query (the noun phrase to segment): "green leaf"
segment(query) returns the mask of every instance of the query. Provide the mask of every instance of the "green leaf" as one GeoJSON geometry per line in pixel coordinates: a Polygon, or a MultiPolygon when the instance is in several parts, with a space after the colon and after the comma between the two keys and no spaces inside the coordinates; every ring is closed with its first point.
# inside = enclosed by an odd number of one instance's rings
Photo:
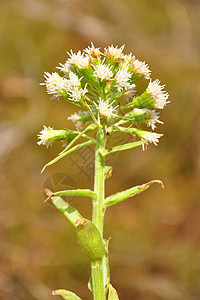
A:
{"type": "Polygon", "coordinates": [[[60,160],[62,158],[66,156],[74,151],[79,149],[85,146],[87,146],[94,143],[92,142],[94,141],[88,141],[83,143],[82,143],[75,146],[67,151],[62,153],[62,154],[59,155],[44,166],[41,172],[42,174],[48,165],[49,166],[60,160]]]}
{"type": "Polygon", "coordinates": [[[104,200],[104,205],[103,203],[104,208],[108,207],[123,201],[138,194],[139,194],[147,189],[154,183],[159,183],[163,189],[164,187],[162,181],[158,180],[154,180],[140,186],[136,186],[121,192],[119,192],[108,197],[104,200]]]}
{"type": "Polygon", "coordinates": [[[53,196],[62,196],[60,197],[65,196],[82,196],[94,198],[96,199],[97,198],[97,194],[93,191],[89,189],[77,189],[75,190],[68,190],[60,191],[53,193],[53,196]]]}
{"type": "Polygon", "coordinates": [[[76,133],[77,135],[67,146],[63,151],[58,154],[61,155],[67,151],[68,150],[69,150],[72,145],[82,136],[90,139],[95,143],[95,140],[92,138],[84,134],[87,132],[91,130],[93,130],[97,127],[96,126],[95,124],[91,124],[88,126],[81,132],[74,131],[75,135],[76,133]]]}
{"type": "Polygon", "coordinates": [[[116,290],[115,290],[111,284],[109,284],[109,285],[108,300],[119,300],[118,294],[116,290]]]}
{"type": "Polygon", "coordinates": [[[76,223],[77,225],[76,230],[78,241],[82,249],[83,253],[85,253],[92,261],[97,260],[102,258],[102,256],[106,253],[106,249],[100,233],[96,226],[90,221],[85,219],[84,220],[80,219],[82,220],[77,220],[76,223]]]}
{"type": "Polygon", "coordinates": [[[52,202],[57,208],[71,223],[75,228],[77,227],[76,224],[76,220],[79,219],[84,219],[80,214],[77,209],[76,209],[71,206],[59,196],[54,196],[52,192],[50,191],[51,190],[45,189],[46,194],[51,198],[52,202]]]}
{"type": "Polygon", "coordinates": [[[59,289],[59,290],[52,291],[52,295],[59,295],[63,297],[63,299],[68,300],[80,300],[82,299],[75,294],[75,293],[68,291],[67,291],[63,289],[59,289]]]}
{"type": "Polygon", "coordinates": [[[142,140],[140,141],[134,142],[116,146],[111,149],[110,150],[106,149],[101,152],[102,156],[106,156],[113,153],[126,150],[140,146],[148,142],[146,141],[148,140],[142,140]]]}

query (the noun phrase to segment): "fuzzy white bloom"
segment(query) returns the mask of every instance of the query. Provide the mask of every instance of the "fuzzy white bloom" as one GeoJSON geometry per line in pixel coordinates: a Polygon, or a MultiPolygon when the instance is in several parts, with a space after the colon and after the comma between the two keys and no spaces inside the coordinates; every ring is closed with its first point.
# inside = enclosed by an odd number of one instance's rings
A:
{"type": "Polygon", "coordinates": [[[88,56],[84,56],[83,53],[82,55],[80,49],[77,54],[73,53],[71,49],[71,52],[66,53],[70,56],[69,60],[68,60],[70,64],[75,65],[79,68],[81,68],[86,69],[89,65],[89,58],[88,56]]]}
{"type": "Polygon", "coordinates": [[[73,114],[69,117],[68,116],[68,120],[70,120],[75,123],[75,122],[80,121],[80,117],[76,112],[73,114]]]}
{"type": "Polygon", "coordinates": [[[163,91],[165,85],[160,85],[160,81],[157,79],[154,81],[150,81],[148,86],[146,90],[147,92],[147,93],[151,94],[151,96],[155,101],[154,107],[159,109],[163,109],[169,101],[167,101],[169,94],[165,91],[163,91]]]}
{"type": "Polygon", "coordinates": [[[115,48],[112,44],[111,46],[108,46],[108,48],[104,48],[104,55],[109,57],[113,57],[116,60],[120,60],[124,58],[123,50],[125,45],[121,46],[119,49],[117,45],[115,48]]]}
{"type": "Polygon", "coordinates": [[[68,74],[70,70],[71,66],[72,65],[68,62],[70,61],[66,61],[64,64],[60,63],[60,66],[62,67],[57,67],[57,69],[60,69],[63,73],[67,73],[68,74]]]}
{"type": "Polygon", "coordinates": [[[88,55],[93,57],[97,57],[100,56],[101,53],[99,49],[101,48],[95,48],[93,43],[91,41],[91,48],[89,45],[86,49],[82,50],[88,55]]]}
{"type": "Polygon", "coordinates": [[[99,111],[100,115],[104,117],[111,118],[116,116],[116,113],[114,113],[116,109],[118,106],[113,107],[112,105],[115,101],[115,100],[111,103],[110,104],[108,100],[105,101],[100,98],[99,101],[98,106],[96,103],[97,108],[99,111]]]}
{"type": "Polygon", "coordinates": [[[127,101],[128,101],[133,98],[133,94],[134,95],[136,91],[134,89],[135,85],[133,83],[132,85],[132,89],[127,91],[124,93],[125,99],[127,101]]]}
{"type": "Polygon", "coordinates": [[[78,131],[82,128],[82,124],[80,120],[80,117],[76,112],[73,114],[69,117],[68,116],[68,120],[71,120],[75,125],[78,131]]]}
{"type": "Polygon", "coordinates": [[[150,110],[146,109],[146,112],[150,113],[149,114],[149,116],[147,120],[147,126],[151,126],[151,127],[153,131],[156,127],[155,123],[156,124],[157,123],[164,124],[164,122],[160,121],[159,118],[159,113],[154,110],[150,110]]]}
{"type": "Polygon", "coordinates": [[[53,94],[53,98],[54,98],[58,97],[62,95],[62,93],[68,89],[68,81],[67,79],[62,77],[57,73],[55,72],[51,74],[47,72],[43,73],[45,74],[44,76],[46,80],[45,79],[45,83],[41,83],[41,85],[46,85],[47,93],[49,94],[53,94]]]}
{"type": "Polygon", "coordinates": [[[128,89],[133,88],[136,86],[133,84],[131,84],[128,82],[131,77],[131,73],[124,69],[119,69],[115,76],[115,79],[117,84],[115,85],[120,93],[120,90],[121,92],[123,88],[128,89]]]}
{"type": "Polygon", "coordinates": [[[79,88],[81,85],[81,79],[79,79],[77,75],[71,71],[69,72],[69,76],[68,83],[69,87],[74,88],[79,88]]]}
{"type": "Polygon", "coordinates": [[[85,85],[84,89],[82,88],[76,88],[70,89],[70,92],[69,99],[76,102],[76,101],[80,101],[85,95],[88,91],[85,85]]]}
{"type": "Polygon", "coordinates": [[[142,139],[142,140],[146,140],[148,141],[145,146],[145,144],[142,145],[143,150],[145,150],[148,144],[148,142],[152,143],[157,146],[160,137],[164,135],[163,134],[159,134],[152,132],[144,131],[140,131],[140,133],[139,134],[142,139]]]}
{"type": "Polygon", "coordinates": [[[142,62],[137,59],[136,58],[133,62],[133,67],[136,71],[138,73],[144,75],[144,76],[146,79],[150,79],[151,71],[149,69],[148,63],[147,65],[145,62],[142,62]]]}
{"type": "Polygon", "coordinates": [[[156,127],[155,123],[159,123],[163,124],[163,122],[159,120],[159,113],[154,110],[150,110],[145,108],[143,109],[135,108],[134,110],[134,114],[137,115],[144,115],[144,120],[141,122],[145,122],[149,128],[150,125],[153,131],[156,127]]]}
{"type": "Polygon", "coordinates": [[[39,145],[46,145],[48,149],[49,144],[50,145],[52,145],[52,141],[50,141],[51,136],[52,138],[52,133],[51,135],[53,128],[51,127],[42,126],[44,127],[43,130],[40,131],[40,134],[38,134],[38,139],[39,139],[41,140],[36,143],[39,145]]]}
{"type": "Polygon", "coordinates": [[[105,80],[110,80],[113,75],[113,74],[110,68],[104,64],[99,64],[95,66],[94,65],[94,70],[95,70],[93,74],[96,77],[102,80],[107,79],[105,80]]]}
{"type": "Polygon", "coordinates": [[[131,65],[130,64],[132,65],[134,63],[135,59],[135,56],[131,53],[133,52],[130,53],[126,55],[124,55],[124,60],[123,64],[127,65],[131,65]]]}

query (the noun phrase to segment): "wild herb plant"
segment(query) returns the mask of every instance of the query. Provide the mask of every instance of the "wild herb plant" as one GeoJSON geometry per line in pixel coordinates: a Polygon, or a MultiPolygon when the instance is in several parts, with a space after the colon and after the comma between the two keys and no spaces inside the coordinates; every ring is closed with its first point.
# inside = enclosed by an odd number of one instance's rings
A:
{"type": "MultiPolygon", "coordinates": [[[[39,140],[37,144],[49,146],[56,141],[63,141],[66,147],[52,160],[45,165],[43,170],[71,153],[89,145],[94,145],[95,150],[94,190],[82,189],[58,191],[52,191],[45,189],[48,198],[72,224],[75,229],[78,241],[84,253],[91,259],[91,276],[88,286],[92,293],[94,300],[114,300],[119,299],[116,290],[111,286],[108,259],[108,241],[103,238],[104,218],[106,209],[146,190],[155,182],[160,183],[163,188],[162,181],[155,180],[128,189],[106,197],[104,188],[105,180],[111,175],[112,167],[105,164],[105,158],[113,153],[126,150],[140,146],[145,150],[150,142],[157,145],[162,134],[141,129],[141,126],[151,127],[153,131],[156,127],[156,123],[160,123],[158,110],[163,109],[168,102],[168,93],[164,91],[164,85],[160,85],[160,80],[151,80],[151,72],[147,64],[136,59],[132,53],[128,54],[123,53],[124,46],[120,47],[109,46],[102,52],[91,43],[91,46],[76,54],[71,51],[66,62],[58,67],[62,75],[55,72],[51,74],[46,72],[44,76],[47,93],[52,95],[52,99],[57,99],[61,97],[66,101],[82,109],[68,117],[76,126],[76,130],[63,129],[57,130],[45,126],[38,136],[39,140]],[[85,218],[73,207],[63,200],[62,196],[90,197],[92,201],[92,221],[85,218]],[[131,135],[132,141],[109,149],[106,143],[108,136],[119,134],[131,135]],[[140,79],[148,79],[148,86],[141,95],[137,93],[135,82],[140,79]],[[85,142],[79,142],[79,138],[84,138],[85,142]],[[96,139],[90,135],[95,132],[96,139]]],[[[51,292],[55,295],[60,295],[65,299],[78,300],[82,299],[70,291],[61,289],[51,292]]]]}

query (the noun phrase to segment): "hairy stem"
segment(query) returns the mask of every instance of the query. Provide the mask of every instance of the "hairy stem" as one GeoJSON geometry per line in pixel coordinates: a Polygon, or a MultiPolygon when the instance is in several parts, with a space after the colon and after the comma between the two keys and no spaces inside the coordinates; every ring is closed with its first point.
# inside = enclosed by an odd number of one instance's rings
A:
{"type": "MultiPolygon", "coordinates": [[[[103,206],[104,196],[104,158],[101,154],[101,151],[105,149],[105,145],[106,137],[103,128],[99,127],[97,131],[97,135],[95,153],[95,168],[94,187],[94,191],[97,195],[97,199],[93,199],[93,211],[92,220],[100,232],[103,239],[104,212],[103,206]]],[[[92,262],[92,287],[94,300],[106,300],[106,293],[104,283],[104,272],[103,274],[104,266],[104,260],[100,259],[92,262]]]]}

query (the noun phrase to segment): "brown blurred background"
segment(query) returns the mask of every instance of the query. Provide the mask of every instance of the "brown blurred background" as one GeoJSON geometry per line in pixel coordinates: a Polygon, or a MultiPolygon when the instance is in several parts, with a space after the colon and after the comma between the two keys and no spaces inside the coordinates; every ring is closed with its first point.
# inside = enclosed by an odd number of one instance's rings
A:
{"type": "MultiPolygon", "coordinates": [[[[43,81],[43,71],[55,71],[59,63],[67,59],[66,51],[71,49],[75,52],[86,47],[93,41],[98,48],[112,44],[120,46],[126,44],[125,53],[132,51],[140,60],[145,60],[150,66],[153,79],[159,78],[170,94],[171,103],[161,113],[161,119],[165,124],[157,127],[157,132],[165,133],[158,147],[150,145],[147,152],[140,149],[131,150],[112,157],[113,175],[107,182],[106,189],[107,195],[153,179],[162,179],[166,187],[163,191],[157,184],[144,193],[136,197],[109,209],[106,214],[105,237],[112,237],[110,244],[110,262],[112,283],[119,292],[120,299],[133,300],[200,300],[200,217],[199,186],[200,164],[199,122],[200,104],[199,99],[200,89],[197,83],[200,73],[200,50],[199,30],[200,1],[196,0],[76,0],[1,0],[0,5],[0,118],[0,181],[1,185],[0,236],[0,300],[48,300],[56,298],[51,295],[51,290],[61,288],[72,290],[85,300],[93,298],[86,286],[90,274],[89,259],[82,254],[76,240],[74,230],[65,218],[50,204],[44,204],[43,185],[57,189],[68,187],[92,188],[93,180],[91,152],[81,152],[50,167],[40,176],[40,170],[45,163],[57,155],[62,146],[56,145],[47,149],[43,146],[37,146],[37,135],[43,124],[57,129],[65,127],[73,129],[73,124],[66,118],[77,109],[62,101],[53,101],[45,92],[45,88],[38,85],[43,81]]],[[[89,199],[74,199],[69,200],[86,217],[91,217],[91,204],[89,199]]]]}

